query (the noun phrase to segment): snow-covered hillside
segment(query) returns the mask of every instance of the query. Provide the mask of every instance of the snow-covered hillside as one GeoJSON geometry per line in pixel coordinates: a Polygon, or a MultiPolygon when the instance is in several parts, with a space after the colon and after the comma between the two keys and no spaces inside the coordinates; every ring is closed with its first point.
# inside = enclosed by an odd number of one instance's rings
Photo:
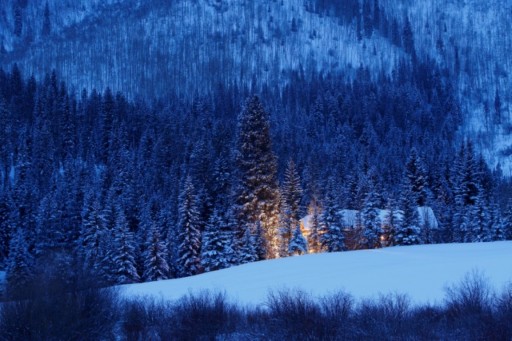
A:
{"type": "MultiPolygon", "coordinates": [[[[404,53],[379,35],[361,42],[357,40],[353,25],[345,25],[335,18],[307,11],[302,1],[273,1],[264,3],[238,0],[229,1],[207,0],[193,1],[154,2],[142,5],[135,0],[115,1],[109,6],[95,6],[93,1],[83,8],[88,11],[75,10],[71,20],[57,20],[58,29],[48,37],[34,36],[29,44],[22,43],[28,39],[10,37],[14,44],[6,46],[5,64],[17,62],[26,73],[39,76],[55,68],[68,83],[76,85],[78,89],[104,88],[108,86],[131,95],[165,96],[171,87],[182,93],[193,93],[213,89],[220,84],[227,86],[235,84],[246,86],[268,84],[285,86],[292,72],[307,74],[312,71],[342,71],[349,76],[361,65],[369,68],[376,77],[381,70],[389,74],[404,53]]],[[[71,14],[54,6],[52,19],[71,14]]],[[[26,16],[42,20],[42,5],[38,14],[26,10],[26,16]]],[[[9,25],[4,25],[3,34],[9,37],[9,25]]]]}
{"type": "Polygon", "coordinates": [[[423,60],[432,60],[441,67],[453,83],[465,117],[462,131],[473,140],[493,167],[499,163],[506,175],[512,175],[511,109],[512,63],[512,41],[510,17],[512,9],[510,1],[441,0],[429,1],[367,0],[359,3],[379,4],[386,23],[380,22],[381,28],[361,36],[360,18],[341,19],[328,11],[311,10],[316,0],[287,1],[205,0],[150,1],[130,0],[62,0],[48,1],[51,34],[43,36],[45,1],[5,0],[0,11],[0,63],[5,67],[17,62],[25,73],[41,77],[54,68],[68,84],[73,84],[77,90],[108,87],[127,94],[160,97],[176,91],[181,94],[195,94],[225,86],[283,87],[297,77],[307,77],[313,71],[319,71],[326,75],[338,73],[350,78],[359,66],[367,67],[374,78],[394,71],[401,59],[409,60],[411,53],[400,41],[393,41],[393,28],[402,35],[406,19],[410,22],[415,53],[423,60]]]}
{"type": "Polygon", "coordinates": [[[512,279],[512,268],[509,263],[512,258],[512,242],[429,245],[404,247],[395,247],[372,250],[317,254],[259,262],[185,278],[123,286],[123,293],[129,297],[149,295],[169,299],[177,299],[190,292],[194,293],[202,290],[225,291],[229,297],[242,303],[257,304],[264,302],[270,290],[300,289],[318,296],[344,290],[359,298],[373,297],[381,293],[403,293],[409,295],[413,301],[418,303],[439,302],[443,299],[446,286],[459,282],[467,274],[474,271],[483,273],[498,290],[512,279]]]}

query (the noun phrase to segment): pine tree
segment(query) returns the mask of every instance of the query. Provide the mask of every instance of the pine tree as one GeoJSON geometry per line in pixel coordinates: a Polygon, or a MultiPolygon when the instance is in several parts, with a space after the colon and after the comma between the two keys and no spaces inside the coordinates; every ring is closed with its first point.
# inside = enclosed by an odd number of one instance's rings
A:
{"type": "Polygon", "coordinates": [[[122,284],[135,283],[140,281],[140,278],[136,268],[134,239],[133,234],[128,228],[128,224],[123,210],[120,207],[117,211],[116,223],[113,232],[114,236],[113,247],[111,251],[113,254],[112,258],[114,271],[113,274],[116,284],[122,284]]]}
{"type": "Polygon", "coordinates": [[[15,290],[21,289],[28,284],[33,276],[33,266],[34,262],[33,257],[29,251],[27,243],[22,229],[18,228],[11,240],[9,251],[9,257],[7,265],[7,281],[9,285],[9,288],[15,290]]]}
{"type": "Polygon", "coordinates": [[[396,245],[414,245],[420,243],[420,235],[421,233],[419,225],[419,217],[417,207],[414,201],[414,197],[411,192],[406,189],[402,192],[400,203],[402,216],[395,229],[396,232],[394,240],[396,245]]]}
{"type": "Polygon", "coordinates": [[[199,216],[197,199],[191,177],[187,177],[179,200],[179,219],[178,226],[179,230],[178,263],[179,272],[180,276],[189,276],[197,274],[200,269],[200,264],[201,234],[199,228],[199,216]]]}
{"type": "Polygon", "coordinates": [[[282,212],[280,221],[281,253],[280,251],[281,256],[285,256],[289,254],[289,245],[294,227],[299,223],[300,215],[300,205],[303,191],[300,183],[300,179],[296,169],[295,163],[290,159],[285,174],[285,178],[281,195],[281,210],[282,212]]]}
{"type": "Polygon", "coordinates": [[[332,179],[329,182],[324,205],[324,210],[321,217],[322,233],[321,238],[322,248],[329,252],[337,252],[345,250],[345,240],[342,223],[342,218],[339,214],[340,209],[338,205],[334,191],[335,191],[332,179]]]}
{"type": "Polygon", "coordinates": [[[250,226],[250,228],[253,232],[252,234],[253,238],[253,242],[255,253],[257,258],[256,260],[265,260],[268,254],[269,244],[262,226],[261,222],[257,221],[254,225],[250,226]]]}
{"type": "Polygon", "coordinates": [[[383,242],[386,244],[381,246],[394,246],[396,242],[395,240],[396,232],[396,227],[398,223],[396,205],[393,199],[389,199],[387,206],[387,212],[384,218],[383,227],[384,225],[383,232],[383,242]]]}
{"type": "Polygon", "coordinates": [[[490,226],[489,225],[491,217],[489,215],[489,211],[482,194],[480,190],[479,195],[475,198],[475,202],[473,206],[471,206],[468,219],[470,220],[468,223],[469,227],[466,236],[467,240],[464,241],[469,242],[485,242],[491,240],[490,226]]]}
{"type": "Polygon", "coordinates": [[[359,243],[361,247],[371,249],[375,248],[380,247],[380,237],[383,232],[381,227],[381,223],[379,217],[379,211],[377,207],[377,200],[373,182],[369,180],[368,188],[361,213],[362,222],[364,227],[362,235],[363,239],[359,243]]]}
{"type": "Polygon", "coordinates": [[[309,250],[314,253],[321,252],[322,248],[321,240],[322,240],[320,232],[322,230],[321,221],[322,214],[318,202],[315,197],[310,204],[308,212],[310,216],[309,225],[309,233],[308,240],[309,250]]]}
{"type": "Polygon", "coordinates": [[[422,161],[414,147],[411,151],[409,158],[406,165],[406,179],[413,195],[417,206],[425,206],[427,202],[427,183],[426,172],[422,161]]]}
{"type": "Polygon", "coordinates": [[[1,267],[8,258],[9,254],[9,245],[11,237],[11,226],[9,222],[9,212],[11,204],[9,204],[9,198],[8,193],[4,192],[0,193],[0,265],[1,267]]]}
{"type": "Polygon", "coordinates": [[[77,247],[77,253],[82,259],[85,269],[94,273],[101,260],[101,240],[104,232],[100,218],[100,207],[98,198],[96,198],[94,194],[89,193],[86,198],[84,204],[84,208],[82,214],[82,224],[80,232],[80,235],[77,247]]]}
{"type": "Polygon", "coordinates": [[[288,251],[289,255],[299,255],[306,254],[308,251],[308,247],[307,242],[303,235],[299,225],[296,225],[295,229],[294,229],[292,237],[290,241],[288,251]]]}
{"type": "Polygon", "coordinates": [[[495,203],[490,206],[490,218],[488,223],[489,225],[487,229],[489,234],[486,241],[500,241],[505,240],[505,227],[503,219],[498,204],[495,203]]]}
{"type": "Polygon", "coordinates": [[[503,232],[505,240],[512,240],[512,200],[509,200],[504,216],[503,226],[504,232],[503,232]]]}
{"type": "Polygon", "coordinates": [[[268,115],[263,108],[258,97],[254,96],[249,100],[238,118],[238,129],[236,162],[238,174],[237,196],[236,201],[238,208],[238,214],[239,226],[243,228],[238,233],[238,238],[242,239],[245,228],[249,225],[261,222],[265,238],[268,242],[268,246],[266,258],[275,258],[278,252],[279,189],[277,183],[277,162],[272,150],[268,115]]]}
{"type": "Polygon", "coordinates": [[[207,272],[226,268],[230,266],[233,255],[233,251],[231,247],[231,243],[229,231],[226,231],[225,222],[220,214],[217,210],[214,210],[204,231],[202,236],[201,265],[203,269],[207,272]]]}
{"type": "Polygon", "coordinates": [[[243,236],[243,240],[239,249],[238,254],[239,264],[244,264],[253,262],[258,260],[254,244],[255,244],[254,238],[252,235],[249,227],[246,227],[243,236]]]}
{"type": "Polygon", "coordinates": [[[155,281],[167,279],[169,278],[169,266],[167,262],[167,246],[163,240],[157,226],[154,223],[153,225],[148,233],[145,245],[145,250],[143,254],[144,266],[143,279],[146,281],[155,281]]]}

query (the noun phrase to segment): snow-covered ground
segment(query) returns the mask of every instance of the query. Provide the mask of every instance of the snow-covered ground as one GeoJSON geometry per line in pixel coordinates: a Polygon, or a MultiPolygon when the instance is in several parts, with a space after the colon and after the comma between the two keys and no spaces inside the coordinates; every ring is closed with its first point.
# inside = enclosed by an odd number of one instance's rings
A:
{"type": "Polygon", "coordinates": [[[169,299],[176,299],[188,294],[204,290],[225,291],[230,299],[246,304],[259,304],[265,302],[269,290],[290,289],[299,288],[316,296],[320,296],[341,290],[345,290],[357,298],[370,298],[382,293],[396,292],[406,294],[416,303],[439,302],[444,298],[446,286],[459,282],[467,273],[477,270],[483,273],[494,287],[499,289],[512,280],[512,242],[495,242],[489,243],[427,245],[335,253],[315,254],[258,262],[186,278],[122,286],[123,293],[129,297],[144,296],[154,296],[169,299]]]}

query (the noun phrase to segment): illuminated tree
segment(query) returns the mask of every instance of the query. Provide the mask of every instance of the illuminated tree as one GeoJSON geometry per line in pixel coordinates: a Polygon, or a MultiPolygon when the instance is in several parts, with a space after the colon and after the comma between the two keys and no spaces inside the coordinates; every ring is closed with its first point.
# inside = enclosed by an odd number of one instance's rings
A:
{"type": "Polygon", "coordinates": [[[295,229],[294,229],[292,237],[290,241],[288,249],[288,253],[291,255],[299,255],[306,254],[308,250],[308,247],[306,239],[304,237],[300,228],[300,225],[296,225],[295,229]]]}
{"type": "Polygon", "coordinates": [[[279,208],[279,191],[277,183],[277,161],[272,149],[270,134],[269,118],[258,97],[255,96],[249,99],[244,109],[238,117],[238,129],[236,161],[238,176],[236,204],[238,208],[238,217],[240,229],[237,234],[238,238],[243,240],[243,234],[248,225],[255,224],[259,221],[262,226],[263,232],[268,245],[266,258],[275,258],[278,251],[278,237],[277,233],[279,208]]]}

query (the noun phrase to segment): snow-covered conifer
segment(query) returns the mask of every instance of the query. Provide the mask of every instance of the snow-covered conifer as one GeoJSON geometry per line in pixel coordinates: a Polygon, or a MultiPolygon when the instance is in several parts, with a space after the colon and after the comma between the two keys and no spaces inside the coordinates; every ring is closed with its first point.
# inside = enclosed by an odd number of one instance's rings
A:
{"type": "Polygon", "coordinates": [[[113,260],[114,277],[116,284],[121,284],[134,283],[140,280],[139,274],[137,272],[135,258],[135,249],[133,233],[128,228],[128,224],[124,212],[118,209],[115,225],[113,232],[114,236],[113,247],[111,251],[113,254],[112,260],[113,260]]]}
{"type": "Polygon", "coordinates": [[[308,247],[306,239],[303,235],[301,230],[300,225],[296,225],[295,229],[294,229],[292,237],[290,241],[288,251],[290,255],[299,255],[306,254],[308,251],[308,247]]]}
{"type": "Polygon", "coordinates": [[[322,234],[321,239],[322,248],[329,252],[336,252],[345,250],[345,237],[343,231],[342,218],[339,214],[340,209],[334,192],[335,191],[332,179],[329,182],[324,204],[324,210],[321,217],[322,234]]]}
{"type": "Polygon", "coordinates": [[[7,281],[10,288],[23,288],[30,280],[33,275],[33,268],[34,262],[33,257],[29,251],[27,243],[24,235],[24,231],[19,227],[11,239],[9,251],[9,258],[7,264],[7,281]]]}
{"type": "Polygon", "coordinates": [[[278,235],[279,203],[279,190],[277,182],[277,161],[272,149],[269,120],[268,115],[264,109],[258,97],[254,96],[248,100],[244,109],[238,117],[238,128],[236,161],[238,176],[238,183],[236,191],[236,202],[238,209],[238,217],[240,230],[237,234],[238,238],[243,239],[243,232],[250,224],[254,224],[260,221],[268,245],[266,258],[274,258],[278,253],[279,244],[278,235]]]}
{"type": "Polygon", "coordinates": [[[214,210],[203,233],[202,237],[201,260],[201,266],[207,272],[221,269],[229,267],[231,263],[231,259],[233,256],[229,231],[226,231],[226,227],[221,215],[217,210],[214,210]]]}
{"type": "Polygon", "coordinates": [[[383,232],[381,227],[381,223],[379,217],[378,205],[375,190],[373,183],[367,184],[367,192],[365,197],[364,204],[363,208],[361,212],[361,216],[363,225],[363,229],[362,233],[363,239],[359,243],[361,247],[370,249],[380,247],[380,238],[383,232]]]}
{"type": "Polygon", "coordinates": [[[254,238],[249,228],[246,228],[243,237],[243,242],[238,252],[238,260],[239,264],[243,264],[253,262],[258,260],[254,244],[255,244],[254,238]]]}
{"type": "Polygon", "coordinates": [[[197,198],[191,177],[187,177],[179,200],[179,219],[178,226],[179,230],[178,263],[178,269],[180,276],[189,276],[199,273],[200,267],[201,233],[199,229],[199,216],[197,198]]]}
{"type": "Polygon", "coordinates": [[[164,240],[162,238],[159,230],[157,226],[153,224],[153,225],[148,233],[145,245],[145,250],[143,254],[144,266],[143,279],[147,281],[156,281],[170,278],[169,277],[169,266],[167,262],[167,247],[164,240]]]}
{"type": "Polygon", "coordinates": [[[420,239],[420,222],[417,207],[411,192],[406,189],[401,195],[400,205],[402,216],[395,229],[395,245],[411,245],[420,244],[421,240],[420,239]]]}
{"type": "Polygon", "coordinates": [[[318,252],[322,251],[321,235],[320,232],[322,230],[321,221],[322,214],[321,209],[318,202],[316,198],[314,198],[311,203],[309,207],[308,212],[310,216],[308,242],[310,252],[318,252]]]}

